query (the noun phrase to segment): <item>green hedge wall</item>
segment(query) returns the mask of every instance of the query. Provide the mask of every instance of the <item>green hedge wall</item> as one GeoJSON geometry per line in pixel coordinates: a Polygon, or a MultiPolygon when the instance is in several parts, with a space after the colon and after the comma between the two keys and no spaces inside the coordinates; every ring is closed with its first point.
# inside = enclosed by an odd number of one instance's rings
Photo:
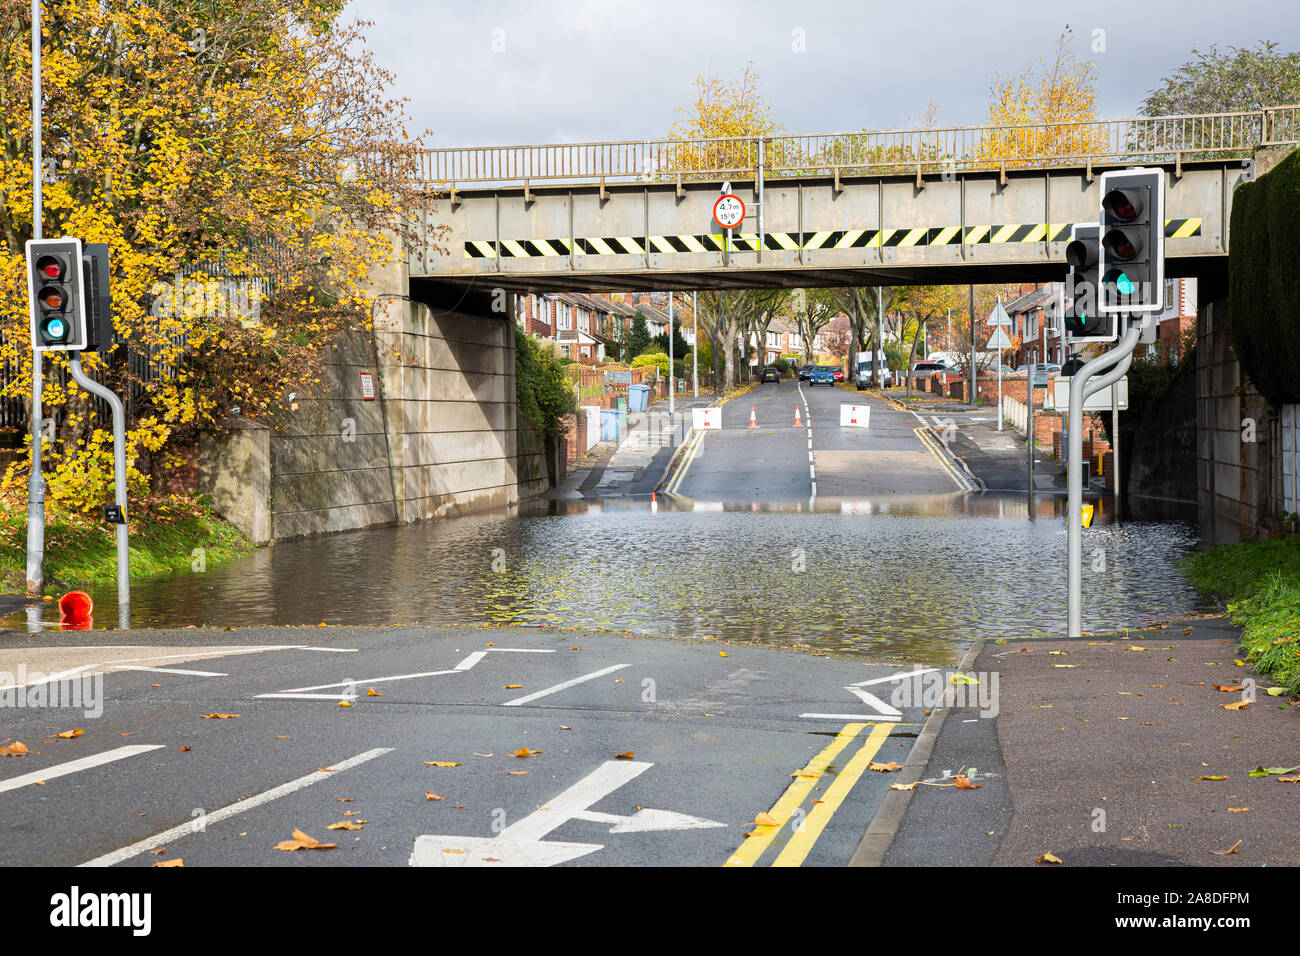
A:
{"type": "Polygon", "coordinates": [[[1274,403],[1300,402],[1300,150],[1294,151],[1266,175],[1236,187],[1231,218],[1232,251],[1229,262],[1229,322],[1234,350],[1244,370],[1261,394],[1274,403]]]}

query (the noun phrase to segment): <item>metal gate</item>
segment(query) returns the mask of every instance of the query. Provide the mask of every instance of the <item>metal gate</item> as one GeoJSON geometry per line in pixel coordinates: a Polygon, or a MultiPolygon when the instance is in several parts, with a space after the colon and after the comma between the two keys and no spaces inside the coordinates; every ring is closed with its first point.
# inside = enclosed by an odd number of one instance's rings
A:
{"type": "Polygon", "coordinates": [[[1300,435],[1300,404],[1283,404],[1281,408],[1281,486],[1282,510],[1287,513],[1300,512],[1300,435]]]}

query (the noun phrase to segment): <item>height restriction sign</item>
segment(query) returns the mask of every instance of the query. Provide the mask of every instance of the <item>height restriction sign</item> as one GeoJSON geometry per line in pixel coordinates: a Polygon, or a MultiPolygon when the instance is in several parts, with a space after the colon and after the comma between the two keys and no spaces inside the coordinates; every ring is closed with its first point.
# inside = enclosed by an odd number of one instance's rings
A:
{"type": "Polygon", "coordinates": [[[713,218],[718,225],[725,229],[732,229],[739,225],[745,216],[745,206],[742,200],[734,194],[724,194],[718,198],[713,208],[713,218]]]}

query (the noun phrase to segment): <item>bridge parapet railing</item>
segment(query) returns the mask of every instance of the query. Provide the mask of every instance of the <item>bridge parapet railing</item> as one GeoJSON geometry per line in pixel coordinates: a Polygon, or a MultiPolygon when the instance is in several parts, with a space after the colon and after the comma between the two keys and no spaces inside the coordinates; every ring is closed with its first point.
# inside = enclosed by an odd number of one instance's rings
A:
{"type": "Polygon", "coordinates": [[[418,174],[423,182],[450,186],[558,182],[714,181],[753,178],[761,164],[767,178],[827,175],[884,175],[915,171],[929,175],[972,171],[1137,162],[1159,163],[1211,159],[1248,159],[1259,146],[1300,145],[1300,104],[1251,111],[998,126],[967,126],[732,138],[637,140],[590,143],[439,148],[421,151],[418,174]]]}

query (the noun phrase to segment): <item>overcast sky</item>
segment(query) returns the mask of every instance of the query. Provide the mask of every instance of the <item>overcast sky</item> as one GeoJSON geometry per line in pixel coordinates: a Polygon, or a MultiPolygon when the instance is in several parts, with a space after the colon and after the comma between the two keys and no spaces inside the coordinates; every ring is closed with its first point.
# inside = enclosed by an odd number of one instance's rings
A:
{"type": "Polygon", "coordinates": [[[571,142],[660,138],[694,99],[694,79],[710,71],[730,82],[752,61],[761,79],[761,90],[787,133],[913,126],[933,100],[942,126],[982,123],[994,73],[1011,73],[1049,53],[1068,22],[1077,54],[1096,62],[1101,117],[1133,116],[1146,93],[1191,57],[1192,48],[1251,46],[1261,40],[1277,41],[1284,52],[1300,50],[1300,16],[1296,0],[1105,0],[1085,4],[1043,0],[860,0],[856,2],[737,0],[490,0],[431,3],[414,0],[354,0],[349,11],[371,21],[369,45],[397,78],[397,92],[410,98],[411,131],[431,130],[433,146],[571,142]]]}

